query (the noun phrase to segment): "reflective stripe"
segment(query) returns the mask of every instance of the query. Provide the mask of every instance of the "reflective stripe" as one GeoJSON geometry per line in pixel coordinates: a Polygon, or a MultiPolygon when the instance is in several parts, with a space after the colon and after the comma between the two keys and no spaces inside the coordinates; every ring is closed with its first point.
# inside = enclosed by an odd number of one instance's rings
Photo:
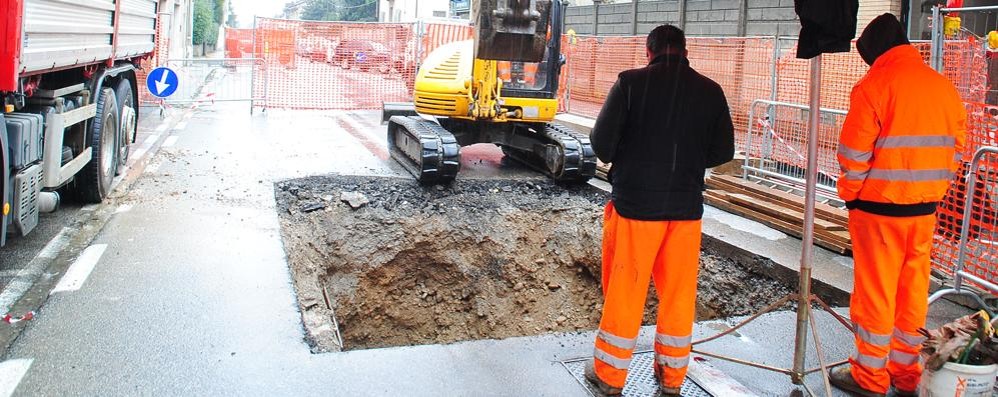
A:
{"type": "Polygon", "coordinates": [[[894,350],[892,350],[889,355],[890,361],[904,366],[908,366],[913,365],[919,362],[919,356],[917,355],[894,350]]]}
{"type": "Polygon", "coordinates": [[[956,141],[954,136],[947,135],[915,135],[911,136],[889,136],[878,138],[875,147],[879,149],[882,148],[895,148],[910,147],[915,148],[938,147],[953,147],[956,141]]]}
{"type": "Polygon", "coordinates": [[[868,172],[846,171],[844,177],[845,179],[854,180],[865,180],[870,172],[868,172]]]}
{"type": "Polygon", "coordinates": [[[682,336],[684,337],[679,337],[658,333],[656,335],[656,342],[662,345],[672,347],[681,348],[688,347],[691,343],[692,339],[692,335],[682,336]]]}
{"type": "Polygon", "coordinates": [[[838,154],[848,159],[859,162],[868,162],[873,156],[873,151],[859,151],[840,144],[838,150],[838,154]]]}
{"type": "Polygon", "coordinates": [[[625,338],[614,335],[604,330],[600,330],[597,336],[604,341],[614,347],[627,350],[633,350],[637,342],[637,338],[625,338]]]}
{"type": "Polygon", "coordinates": [[[594,358],[610,366],[620,370],[627,370],[632,359],[624,359],[616,357],[608,353],[597,348],[598,349],[594,349],[594,358]]]}
{"type": "Polygon", "coordinates": [[[859,364],[865,367],[876,369],[881,369],[886,366],[887,358],[879,358],[855,352],[852,358],[859,364]]]}
{"type": "Polygon", "coordinates": [[[924,336],[918,335],[914,335],[906,333],[896,328],[894,330],[893,337],[904,344],[913,348],[919,348],[926,339],[924,336]]]}
{"type": "Polygon", "coordinates": [[[875,345],[882,347],[888,347],[890,343],[891,336],[887,334],[879,334],[873,333],[866,329],[860,325],[854,323],[855,330],[857,335],[864,341],[870,344],[875,345]]]}
{"type": "Polygon", "coordinates": [[[954,173],[948,169],[912,170],[882,169],[870,169],[868,179],[873,179],[893,181],[906,181],[910,182],[929,181],[938,181],[943,180],[948,181],[953,178],[954,173]]]}
{"type": "Polygon", "coordinates": [[[954,162],[962,162],[963,157],[962,153],[956,153],[954,157],[954,162]]]}
{"type": "Polygon", "coordinates": [[[690,358],[690,356],[688,355],[681,357],[674,357],[663,355],[656,354],[657,363],[660,365],[678,369],[684,368],[688,366],[690,358]]]}

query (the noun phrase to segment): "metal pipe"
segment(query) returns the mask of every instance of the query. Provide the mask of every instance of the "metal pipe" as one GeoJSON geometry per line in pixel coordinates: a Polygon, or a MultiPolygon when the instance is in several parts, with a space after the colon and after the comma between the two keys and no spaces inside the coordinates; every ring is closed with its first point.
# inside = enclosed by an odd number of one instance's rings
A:
{"type": "Polygon", "coordinates": [[[808,317],[809,317],[811,330],[814,341],[818,361],[821,369],[826,396],[831,397],[832,395],[831,386],[829,381],[828,370],[824,360],[824,354],[818,332],[816,321],[813,315],[811,304],[808,304],[805,309],[809,312],[808,317]]]}
{"type": "Polygon", "coordinates": [[[940,9],[938,6],[934,6],[932,10],[932,25],[931,38],[932,42],[930,52],[930,66],[938,72],[943,73],[942,56],[944,40],[943,35],[943,22],[941,16],[940,9]]]}
{"type": "MultiPolygon", "coordinates": [[[[826,368],[834,368],[845,364],[849,362],[847,359],[846,360],[842,360],[833,362],[827,365],[826,364],[826,368]]],[[[811,374],[815,372],[821,371],[823,369],[820,367],[816,367],[810,369],[805,372],[805,374],[811,374]]]]}
{"type": "Polygon", "coordinates": [[[691,345],[696,345],[706,343],[714,340],[734,332],[745,325],[753,321],[762,315],[772,311],[786,303],[795,296],[792,294],[784,297],[763,309],[731,328],[718,334],[692,342],[691,345]]]}
{"type": "Polygon", "coordinates": [[[941,12],[962,12],[985,11],[998,11],[998,6],[978,6],[974,7],[952,8],[940,8],[941,12]]]}
{"type": "Polygon", "coordinates": [[[810,105],[806,183],[802,246],[800,278],[799,284],[796,339],[792,379],[795,384],[802,384],[806,353],[808,320],[810,311],[804,306],[810,306],[811,298],[811,278],[814,244],[814,216],[817,172],[818,128],[820,128],[820,96],[821,64],[823,56],[819,55],[811,59],[810,92],[810,105]]]}
{"type": "Polygon", "coordinates": [[[785,374],[789,375],[792,374],[791,370],[762,364],[740,359],[697,350],[693,348],[692,353],[736,363],[766,370],[785,374]]]}

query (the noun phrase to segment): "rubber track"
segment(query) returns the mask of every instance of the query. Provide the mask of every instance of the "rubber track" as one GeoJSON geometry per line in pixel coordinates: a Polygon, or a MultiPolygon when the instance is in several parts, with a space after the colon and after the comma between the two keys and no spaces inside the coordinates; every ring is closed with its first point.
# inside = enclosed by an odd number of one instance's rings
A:
{"type": "Polygon", "coordinates": [[[545,174],[558,182],[586,182],[596,174],[596,157],[588,137],[559,124],[546,124],[544,129],[539,133],[537,140],[544,144],[553,144],[561,148],[559,152],[563,154],[563,159],[546,158],[555,152],[550,150],[543,155],[524,151],[504,146],[504,153],[517,160],[545,174]],[[561,168],[555,167],[551,164],[558,164],[560,159],[561,168]]]}
{"type": "Polygon", "coordinates": [[[388,139],[390,155],[420,182],[428,184],[445,183],[453,181],[460,169],[460,147],[455,137],[449,132],[434,122],[417,117],[394,116],[389,120],[388,139]],[[401,131],[412,140],[418,142],[420,147],[420,158],[414,158],[397,146],[394,134],[396,129],[401,131]]]}

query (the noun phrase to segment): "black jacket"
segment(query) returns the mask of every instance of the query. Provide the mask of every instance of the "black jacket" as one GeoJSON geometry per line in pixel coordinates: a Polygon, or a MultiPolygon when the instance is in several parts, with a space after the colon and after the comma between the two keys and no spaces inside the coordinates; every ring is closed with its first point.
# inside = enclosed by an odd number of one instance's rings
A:
{"type": "Polygon", "coordinates": [[[733,127],[724,93],[718,84],[693,70],[684,56],[672,55],[655,58],[649,66],[620,73],[617,81],[610,91],[591,133],[592,145],[599,159],[612,164],[609,176],[613,189],[612,196],[616,210],[622,217],[640,220],[694,220],[702,218],[705,169],[723,164],[732,159],[734,150],[733,127]]]}

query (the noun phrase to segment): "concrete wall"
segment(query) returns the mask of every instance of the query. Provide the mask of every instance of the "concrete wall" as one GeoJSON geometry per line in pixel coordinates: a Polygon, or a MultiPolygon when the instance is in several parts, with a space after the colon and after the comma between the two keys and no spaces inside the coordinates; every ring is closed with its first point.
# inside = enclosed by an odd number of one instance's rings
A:
{"type": "MultiPolygon", "coordinates": [[[[746,35],[750,36],[769,35],[796,36],[799,31],[799,25],[793,7],[793,0],[657,0],[655,1],[638,1],[637,25],[633,26],[633,2],[600,5],[598,11],[599,26],[596,34],[605,35],[619,35],[646,34],[656,26],[667,23],[683,27],[688,36],[731,36],[746,35]]],[[[594,34],[593,20],[596,6],[569,6],[565,24],[579,34],[594,34]]]]}

